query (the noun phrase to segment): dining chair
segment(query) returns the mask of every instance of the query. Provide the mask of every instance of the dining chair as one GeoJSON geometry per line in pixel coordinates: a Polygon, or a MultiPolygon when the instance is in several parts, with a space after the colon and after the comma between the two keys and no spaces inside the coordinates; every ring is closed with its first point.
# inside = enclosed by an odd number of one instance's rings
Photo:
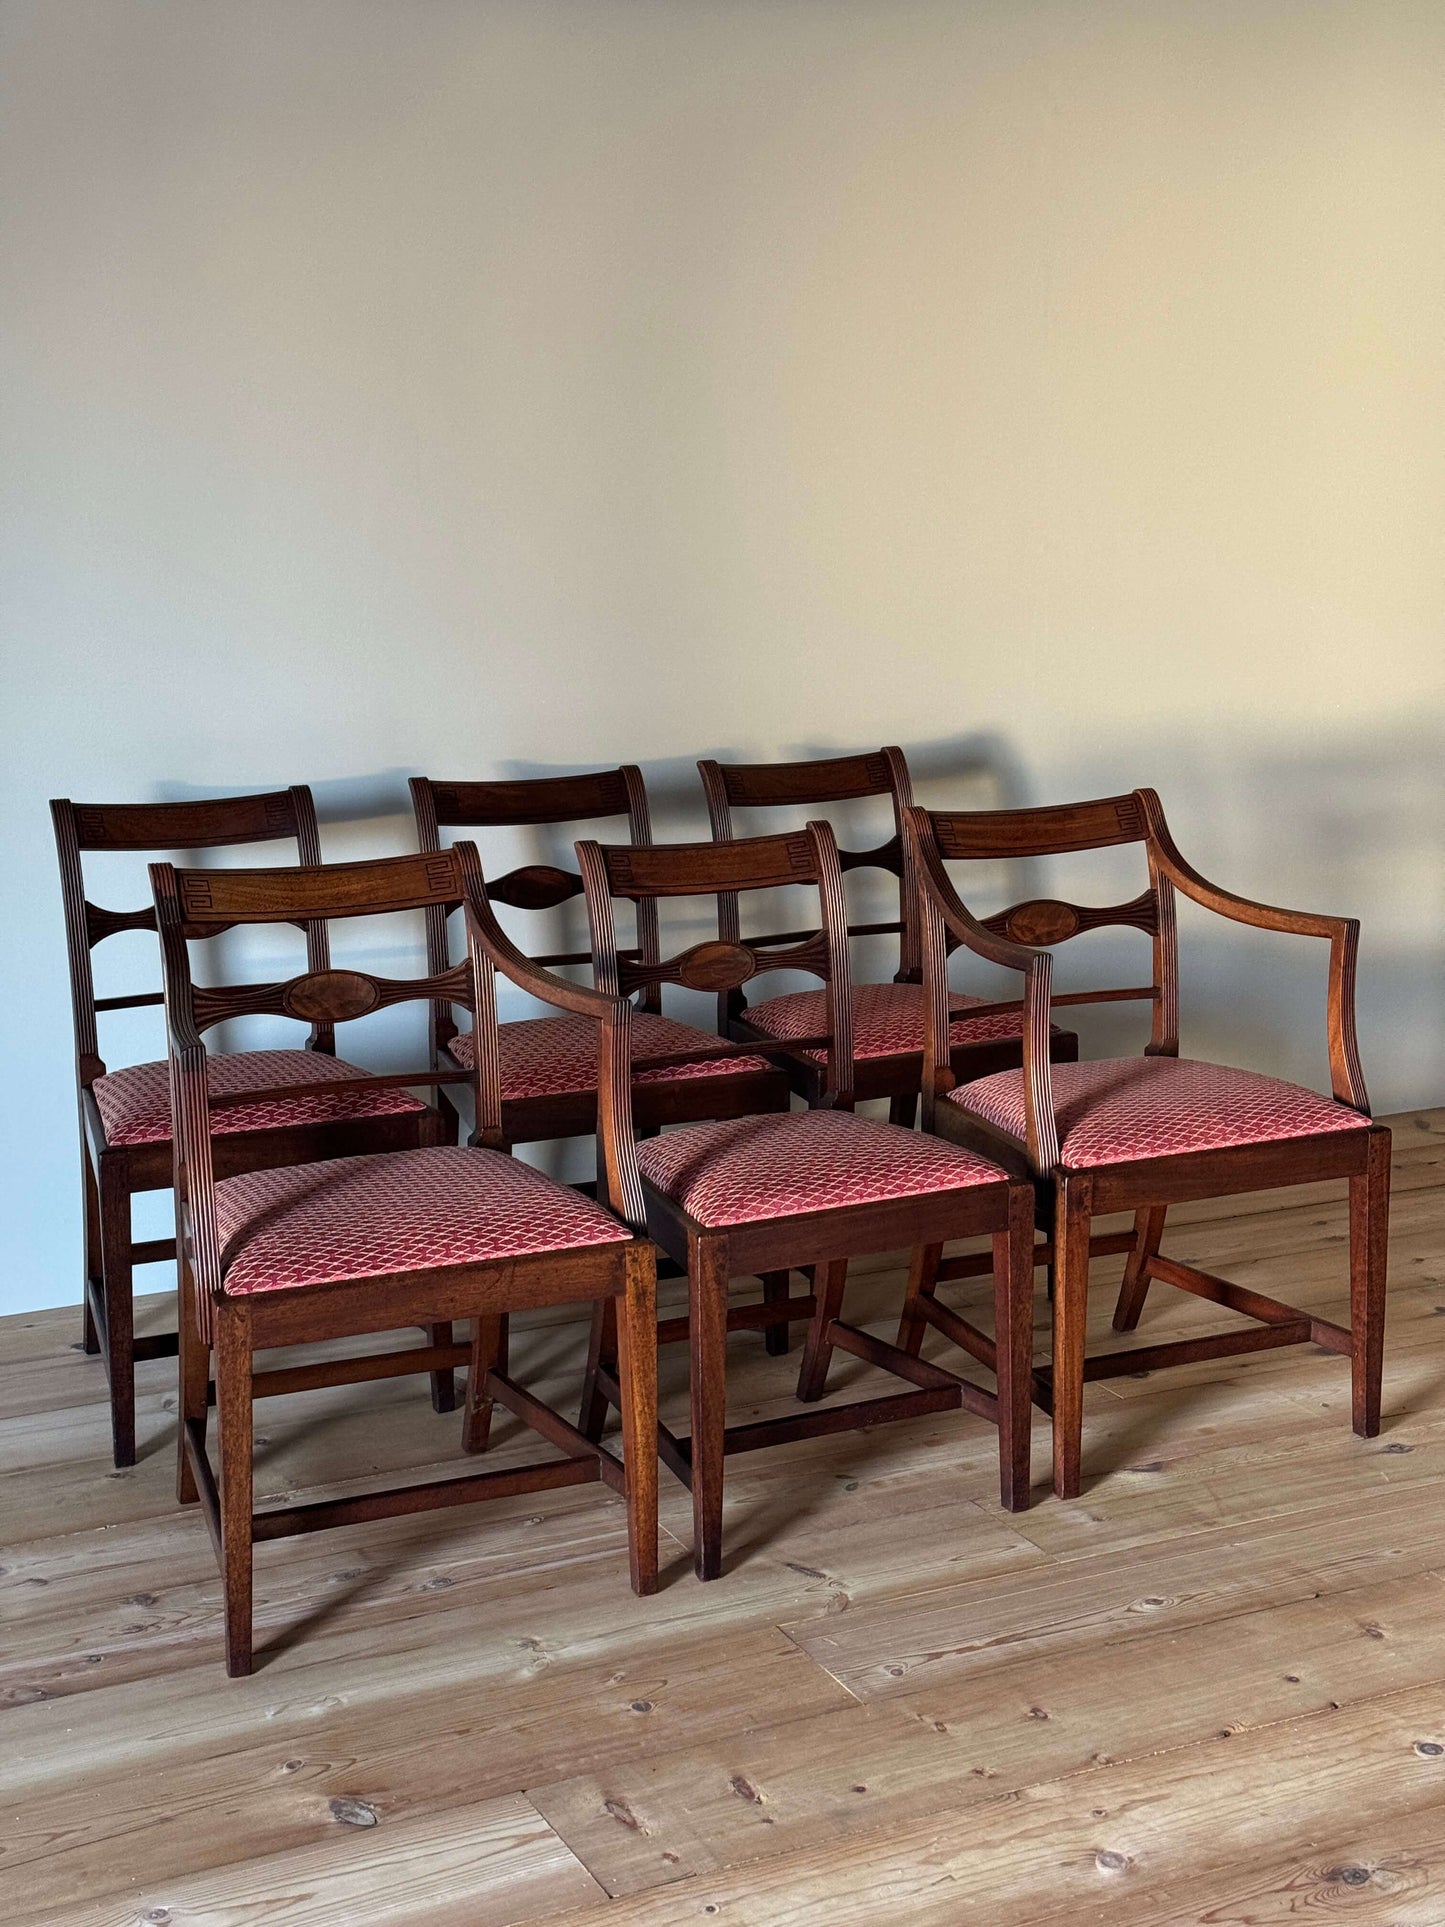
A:
{"type": "MultiPolygon", "coordinates": [[[[163,952],[175,1138],[175,1185],[181,1316],[178,1497],[202,1505],[223,1567],[226,1668],[234,1677],[252,1670],[254,1543],[389,1516],[601,1480],[626,1497],[632,1587],[652,1591],[657,1574],[656,1344],[655,1259],[644,1232],[623,1220],[629,1209],[641,1220],[628,1069],[630,1010],[624,1001],[570,984],[529,964],[499,930],[486,899],[476,849],[463,841],[448,851],[299,870],[151,870],[163,952]],[[462,1444],[471,1452],[486,1446],[492,1404],[498,1400],[563,1454],[557,1459],[307,1503],[253,1509],[253,1400],[324,1381],[255,1367],[257,1350],[465,1319],[473,1327],[462,1444]],[[223,1118],[236,1096],[214,1086],[203,1033],[234,1015],[262,1011],[327,1024],[355,1020],[400,1003],[439,996],[471,1013],[479,1048],[471,1071],[424,1069],[365,1076],[377,1096],[415,1084],[468,1084],[478,1125],[468,1145],[431,1145],[217,1178],[223,1118]],[[596,1029],[602,1192],[625,1216],[509,1156],[502,1131],[495,1000],[495,972],[596,1029]],[[466,913],[467,957],[444,972],[403,980],[323,967],[282,982],[209,988],[192,982],[187,944],[223,929],[458,907],[466,913]],[[497,1356],[500,1322],[505,1313],[605,1297],[621,1307],[616,1371],[624,1460],[587,1438],[512,1377],[497,1356]],[[215,1353],[219,1471],[207,1446],[208,1387],[215,1353]]],[[[415,1351],[374,1356],[374,1377],[411,1369],[415,1351]]],[[[289,1104],[313,1088],[283,1076],[264,1101],[289,1104]]]]}
{"type": "MultiPolygon", "coordinates": [[[[180,803],[82,804],[59,798],[50,804],[59,857],[74,1027],[84,1211],[84,1347],[102,1357],[108,1377],[114,1464],[128,1468],[136,1459],[135,1361],[176,1354],[175,1332],[134,1336],[134,1267],[174,1257],[172,1239],[134,1239],[131,1200],[138,1193],[168,1188],[172,1181],[172,1127],[167,1063],[161,1060],[109,1069],[99,1050],[99,1016],[163,1003],[160,990],[97,998],[91,959],[97,945],[120,932],[156,930],[154,905],[126,911],[110,910],[88,899],[81,853],[158,853],[291,841],[302,867],[321,863],[319,837],[311,792],[300,784],[281,791],[180,803]]],[[[303,1050],[235,1052],[213,1058],[212,1086],[235,1097],[280,1082],[317,1086],[278,1104],[254,1097],[225,1111],[214,1160],[221,1177],[269,1166],[442,1142],[454,1126],[403,1089],[369,1090],[359,1068],[335,1057],[334,1026],[322,1019],[312,1024],[303,1050]]],[[[304,924],[308,966],[317,973],[329,968],[329,938],[323,918],[304,924]]],[[[452,1367],[438,1362],[431,1382],[438,1411],[454,1406],[452,1367]]]]}
{"type": "MultiPolygon", "coordinates": [[[[1052,1366],[1034,1374],[1039,1401],[1053,1414],[1055,1491],[1066,1499],[1080,1492],[1084,1382],[1309,1342],[1351,1358],[1353,1429],[1368,1438],[1380,1429],[1391,1133],[1371,1120],[1356,1042],[1354,992],[1358,924],[1352,920],[1270,907],[1219,889],[1187,863],[1172,840],[1157,793],[1141,788],[1130,794],[1063,806],[977,814],[908,809],[904,817],[919,879],[928,1036],[924,1128],[1032,1178],[1050,1238],[1054,1285],[1052,1366]],[[1327,1027],[1331,1096],[1258,1072],[1180,1057],[1176,891],[1235,924],[1325,940],[1329,947],[1327,1027]],[[1174,1204],[1336,1178],[1349,1179],[1350,1324],[1347,1328],[1161,1254],[1167,1211],[1174,1204]],[[1130,844],[1143,847],[1148,886],[1129,902],[1096,907],[1038,898],[978,920],[953,882],[946,865],[1021,854],[1044,857],[1130,844]],[[1254,1321],[1253,1327],[1087,1356],[1085,1341],[1093,1217],[1115,1211],[1133,1212],[1135,1224],[1113,1322],[1119,1332],[1136,1328],[1152,1282],[1168,1283],[1254,1321]],[[1023,976],[1023,1067],[958,1085],[945,1043],[947,954],[959,946],[1023,976]],[[1143,1056],[1051,1065],[1045,1045],[1051,1008],[1133,1000],[1151,1005],[1151,1032],[1143,1056]],[[1138,930],[1152,943],[1152,972],[1147,985],[1051,994],[1052,947],[1085,932],[1113,927],[1138,930]]],[[[898,1343],[913,1353],[929,1323],[955,1339],[954,1316],[933,1297],[939,1273],[924,1266],[905,1312],[898,1343]]]]}
{"type": "MultiPolygon", "coordinates": [[[[886,746],[875,751],[836,758],[755,764],[726,764],[711,758],[698,762],[715,841],[734,840],[736,810],[791,810],[801,815],[833,803],[887,799],[892,833],[874,848],[838,850],[842,871],[878,870],[898,880],[898,915],[885,920],[848,923],[849,939],[898,936],[898,968],[891,981],[853,983],[853,1039],[857,1100],[888,1098],[893,1122],[911,1124],[916,1116],[923,1061],[924,1008],[915,899],[901,814],[912,802],[911,777],[901,748],[886,746]]],[[[950,1046],[956,1077],[961,1081],[1017,1067],[1021,1060],[1021,1021],[1016,1010],[988,1011],[982,998],[951,990],[950,1046]]],[[[720,997],[719,1028],[735,1038],[800,1039],[824,1027],[824,994],[816,989],[789,992],[749,1005],[741,988],[720,997]]],[[[820,1101],[827,1084],[823,1051],[803,1048],[790,1062],[794,1089],[810,1104],[820,1101]]],[[[742,936],[737,892],[722,892],[718,904],[718,936],[734,943],[742,936]]],[[[1077,1036],[1057,1028],[1051,1034],[1051,1054],[1060,1061],[1078,1057],[1077,1036]]],[[[808,933],[792,931],[747,939],[755,951],[798,942],[808,933]]]]}
{"type": "MultiPolygon", "coordinates": [[[[723,1468],[726,1454],[963,1406],[998,1425],[1001,1498],[1010,1510],[1028,1505],[1033,1223],[1032,1188],[988,1160],[902,1126],[856,1116],[850,985],[842,875],[831,828],[815,821],[803,831],[731,841],[658,847],[578,843],[599,991],[617,996],[667,984],[722,994],[770,970],[804,971],[822,981],[824,1028],[805,1040],[762,1046],[772,1055],[806,1047],[824,1052],[825,1086],[816,1108],[680,1125],[638,1145],[647,1226],[654,1241],[688,1273],[688,1316],[663,1323],[660,1341],[689,1341],[691,1432],[685,1440],[659,1427],[660,1456],[692,1492],[696,1572],[709,1580],[721,1571],[723,1468]],[[996,1394],[972,1385],[842,1319],[848,1260],[909,1246],[916,1268],[922,1252],[943,1240],[991,1235],[997,1343],[977,1333],[979,1351],[996,1374],[996,1394]],[[707,939],[663,960],[644,960],[617,950],[613,901],[635,903],[804,886],[818,902],[820,922],[797,942],[759,951],[731,939],[707,939]],[[726,1341],[729,1330],[795,1318],[810,1323],[796,1390],[808,1405],[823,1397],[831,1355],[837,1347],[906,1381],[905,1391],[731,1428],[726,1425],[726,1341]],[[810,1273],[814,1286],[805,1296],[732,1307],[728,1288],[735,1277],[789,1279],[794,1269],[810,1273]]],[[[605,1305],[595,1312],[588,1395],[616,1402],[615,1342],[605,1305]]],[[[599,1410],[584,1397],[582,1431],[600,1436],[599,1410]]]]}

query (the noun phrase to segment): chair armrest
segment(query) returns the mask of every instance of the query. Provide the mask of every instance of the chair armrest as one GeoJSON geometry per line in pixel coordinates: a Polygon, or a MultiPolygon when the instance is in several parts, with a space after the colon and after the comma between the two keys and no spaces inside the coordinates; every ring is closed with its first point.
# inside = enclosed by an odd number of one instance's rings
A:
{"type": "Polygon", "coordinates": [[[1203,907],[1231,921],[1251,927],[1324,939],[1330,946],[1327,1004],[1327,1032],[1333,1096],[1338,1101],[1368,1116],[1368,1098],[1358,1053],[1355,1004],[1355,987],[1359,924],[1355,919],[1292,910],[1262,904],[1219,888],[1188,864],[1173,841],[1156,791],[1144,789],[1137,792],[1148,830],[1151,859],[1160,876],[1203,907]]]}
{"type": "Polygon", "coordinates": [[[598,1021],[615,1012],[617,1004],[626,1001],[571,982],[538,965],[524,954],[504,932],[486,895],[468,893],[463,905],[468,928],[478,947],[505,978],[538,999],[560,1009],[598,1021]]]}

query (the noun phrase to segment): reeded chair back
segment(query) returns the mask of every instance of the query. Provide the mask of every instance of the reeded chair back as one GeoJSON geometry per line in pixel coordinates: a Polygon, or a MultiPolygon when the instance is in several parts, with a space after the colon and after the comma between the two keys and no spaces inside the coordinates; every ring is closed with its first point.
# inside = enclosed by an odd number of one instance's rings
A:
{"type": "MultiPolygon", "coordinates": [[[[603,1478],[629,1494],[633,1576],[640,1591],[656,1581],[655,1518],[648,1546],[648,1491],[656,1492],[649,1349],[655,1347],[654,1264],[645,1234],[630,1110],[630,1007],[536,969],[500,930],[486,897],[476,847],[463,840],[445,851],[302,870],[178,870],[164,863],[151,868],[164,959],[175,1136],[175,1187],[182,1310],[180,1497],[203,1501],[223,1551],[231,1670],[249,1671],[252,1541],[401,1512],[603,1478]],[[255,1351],[419,1324],[449,1333],[456,1317],[474,1321],[464,1440],[470,1450],[484,1447],[492,1399],[500,1398],[566,1454],[560,1462],[252,1515],[251,1400],[347,1379],[345,1362],[256,1373],[255,1351]],[[364,1076],[371,1091],[467,1085],[477,1124],[467,1148],[445,1144],[216,1182],[214,1119],[235,1099],[209,1089],[205,1032],[237,1015],[268,1014],[335,1026],[406,1002],[441,1000],[471,1013],[478,1047],[471,1068],[426,1066],[364,1076]],[[547,1001],[589,1019],[598,1027],[599,1188],[613,1212],[506,1156],[497,1042],[496,972],[547,1001]],[[284,982],[196,985],[187,945],[229,927],[464,909],[467,955],[441,971],[401,980],[352,969],[312,970],[284,982]],[[641,1343],[640,1382],[623,1400],[628,1469],[511,1381],[498,1348],[502,1320],[515,1308],[605,1297],[625,1300],[632,1357],[641,1343]],[[207,1383],[211,1348],[216,1346],[222,1477],[214,1478],[206,1447],[207,1383]],[[325,1219],[325,1192],[339,1185],[355,1198],[354,1215],[325,1219]]],[[[431,1348],[371,1356],[369,1378],[427,1368],[431,1348]]],[[[273,1104],[314,1095],[313,1085],[279,1083],[258,1094],[273,1104]]]]}
{"type": "MultiPolygon", "coordinates": [[[[838,850],[841,871],[876,870],[898,879],[898,916],[890,920],[847,922],[848,939],[894,935],[899,938],[898,967],[889,984],[855,982],[853,1023],[859,1098],[889,1098],[893,1122],[910,1123],[916,1114],[922,1059],[921,950],[911,852],[903,831],[904,812],[912,805],[911,778],[902,750],[886,745],[876,751],[837,758],[767,764],[724,764],[712,759],[699,761],[715,841],[726,844],[736,836],[735,811],[761,808],[815,810],[829,804],[887,798],[894,833],[875,847],[838,850]]],[[[1020,1052],[1017,1019],[1008,1012],[988,1009],[978,998],[958,993],[952,997],[954,1063],[960,1077],[974,1077],[1018,1064],[1020,1052]]],[[[818,1028],[817,999],[801,992],[751,1005],[740,988],[720,997],[720,1026],[737,1039],[762,1035],[792,1039],[818,1028]]],[[[792,1060],[793,1088],[810,1102],[820,1101],[822,1082],[818,1054],[805,1051],[792,1060]]],[[[737,942],[741,929],[738,893],[720,892],[718,902],[719,937],[737,942]]],[[[807,932],[789,931],[748,939],[755,951],[799,943],[807,932]]],[[[1077,1056],[1077,1039],[1056,1029],[1050,1046],[1060,1058],[1077,1056]]]]}
{"type": "MultiPolygon", "coordinates": [[[[290,841],[303,868],[321,863],[315,808],[309,788],[299,785],[280,791],[190,802],[138,804],[51,803],[61,874],[74,1028],[85,1216],[85,1348],[102,1354],[109,1377],[115,1463],[129,1466],[135,1459],[135,1363],[138,1358],[174,1355],[177,1339],[171,1332],[134,1339],[133,1267],[174,1256],[171,1239],[133,1240],[130,1197],[171,1184],[171,1132],[164,1061],[109,1071],[100,1050],[99,1019],[109,1013],[161,1005],[161,990],[97,997],[91,952],[118,932],[156,930],[155,905],[115,911],[88,897],[82,860],[86,853],[161,853],[290,841]]],[[[298,1112],[285,1127],[259,1109],[236,1115],[221,1157],[227,1170],[417,1140],[421,1108],[406,1099],[384,1101],[381,1116],[360,1116],[354,1094],[331,1104],[332,1117],[322,1117],[315,1101],[304,1109],[312,1128],[305,1128],[298,1112]]],[[[228,1073],[239,1087],[268,1081],[270,1053],[237,1053],[228,1060],[228,1073]]],[[[330,965],[326,920],[304,920],[307,964],[314,973],[330,965]]],[[[312,1024],[304,1046],[312,1054],[334,1056],[334,1027],[322,1019],[312,1024]]],[[[436,1394],[444,1404],[451,1394],[440,1380],[436,1394]]]]}
{"type": "Polygon", "coordinates": [[[924,1124],[1033,1178],[1054,1239],[1043,1255],[1054,1263],[1054,1364],[1039,1380],[1054,1419],[1056,1488],[1063,1497],[1077,1494],[1083,1380],[1313,1340],[1351,1357],[1355,1428],[1367,1437],[1379,1427],[1390,1133],[1371,1125],[1355,1030],[1356,921],[1259,904],[1212,885],[1178,852],[1155,791],[1140,791],[1061,807],[968,814],[910,809],[904,817],[920,884],[920,918],[927,1014],[924,1124]],[[1234,923],[1325,940],[1329,946],[1326,1021],[1331,1098],[1275,1078],[1180,1057],[1176,892],[1234,923]],[[1334,1177],[1351,1180],[1351,1329],[1344,1328],[1159,1255],[1169,1204],[1334,1177]],[[1135,844],[1145,860],[1146,888],[1127,902],[1091,907],[1052,898],[1035,898],[980,920],[970,912],[946,865],[1007,857],[1050,857],[1135,844]],[[1023,976],[1022,1071],[959,1087],[947,1048],[946,956],[959,946],[1023,976]],[[1123,1246],[1129,1252],[1113,1324],[1120,1331],[1136,1326],[1152,1280],[1169,1283],[1257,1321],[1254,1329],[1084,1358],[1089,1256],[1123,1246]],[[1152,1019],[1142,1058],[1051,1065],[1047,1045],[1051,1008],[1134,1000],[1148,1003],[1152,1019]],[[1148,982],[1053,994],[1051,949],[1089,930],[1135,928],[1151,942],[1148,982]],[[1090,1238],[1094,1214],[1132,1210],[1136,1229],[1126,1240],[1090,1238]]]}
{"type": "MultiPolygon", "coordinates": [[[[420,848],[440,850],[444,832],[458,829],[498,829],[625,820],[629,847],[652,847],[649,804],[641,771],[633,765],[575,776],[464,783],[413,777],[411,787],[420,848]]],[[[633,1056],[637,1123],[645,1130],[683,1119],[786,1108],[789,1092],[785,1077],[753,1058],[734,1061],[705,1050],[710,1034],[662,1017],[658,983],[645,979],[636,987],[633,1056]]],[[[596,1099],[591,1041],[572,1019],[554,1017],[507,1022],[500,1031],[504,1128],[511,1143],[584,1135],[594,1130],[596,1099]]],[[[491,902],[526,911],[553,910],[584,893],[578,873],[550,864],[528,864],[496,876],[488,887],[491,902]]],[[[619,953],[629,962],[655,966],[659,955],[658,906],[644,898],[635,903],[633,941],[619,953]]],[[[467,1034],[458,1030],[451,1007],[437,1004],[432,1013],[435,1061],[467,1064],[473,1046],[467,1034]]],[[[434,909],[427,918],[429,964],[434,972],[445,969],[450,955],[446,914],[434,909]]],[[[545,969],[596,966],[592,949],[535,954],[533,961],[545,969]]]]}

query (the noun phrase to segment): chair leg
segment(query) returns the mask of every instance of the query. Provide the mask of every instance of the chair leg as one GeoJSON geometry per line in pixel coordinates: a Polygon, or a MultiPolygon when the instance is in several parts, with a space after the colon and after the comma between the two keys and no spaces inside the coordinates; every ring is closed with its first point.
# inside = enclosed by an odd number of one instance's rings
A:
{"type": "Polygon", "coordinates": [[[472,1347],[463,1419],[463,1449],[469,1453],[479,1453],[487,1449],[494,1401],[487,1387],[488,1373],[499,1368],[502,1334],[502,1316],[478,1316],[472,1322],[472,1347]]]}
{"type": "Polygon", "coordinates": [[[833,1347],[828,1335],[831,1324],[840,1314],[847,1277],[848,1261],[843,1259],[829,1262],[816,1268],[815,1294],[817,1307],[810,1323],[801,1364],[797,1392],[798,1399],[805,1402],[815,1401],[823,1395],[833,1347]]]}
{"type": "Polygon", "coordinates": [[[641,1243],[628,1252],[625,1299],[619,1323],[617,1365],[625,1466],[631,1588],[640,1596],[656,1591],[658,1572],[658,1523],[657,1376],[656,1257],[651,1247],[641,1243]]]}
{"type": "Polygon", "coordinates": [[[86,1289],[83,1295],[83,1350],[92,1356],[101,1352],[101,1341],[96,1327],[91,1294],[92,1287],[97,1298],[104,1299],[101,1220],[99,1196],[88,1146],[83,1141],[81,1148],[84,1209],[84,1272],[86,1289]]]}
{"type": "MultiPolygon", "coordinates": [[[[434,1412],[443,1414],[455,1411],[457,1404],[455,1370],[446,1366],[430,1373],[431,1395],[434,1412]]],[[[425,1327],[428,1343],[433,1346],[451,1345],[456,1342],[453,1323],[447,1322],[429,1324],[425,1327]]]]}
{"type": "Polygon", "coordinates": [[[1385,1129],[1371,1129],[1365,1173],[1350,1179],[1350,1234],[1352,1354],[1352,1427],[1360,1437],[1373,1437],[1379,1432],[1385,1315],[1390,1177],[1391,1134],[1385,1129]]]}
{"type": "Polygon", "coordinates": [[[230,1677],[242,1677],[252,1672],[253,1638],[252,1536],[253,1524],[253,1462],[252,1357],[249,1307],[224,1299],[217,1307],[217,1388],[220,1471],[221,1546],[224,1590],[226,1669],[230,1677]]]}
{"type": "Polygon", "coordinates": [[[1157,1254],[1162,1238],[1168,1206],[1160,1205],[1137,1210],[1135,1214],[1135,1244],[1128,1257],[1113,1318],[1113,1329],[1122,1332],[1134,1330],[1138,1325],[1150,1284],[1148,1265],[1157,1254]]]}
{"type": "Polygon", "coordinates": [[[131,1201],[122,1163],[112,1160],[101,1162],[100,1199],[102,1258],[107,1335],[108,1369],[114,1465],[119,1468],[132,1466],[136,1463],[134,1330],[131,1201]]]}
{"type": "MultiPolygon", "coordinates": [[[[760,1274],[763,1290],[764,1305],[775,1305],[786,1300],[790,1294],[790,1272],[783,1270],[760,1274]]],[[[765,1345],[768,1356],[785,1356],[790,1348],[791,1338],[790,1327],[785,1321],[766,1327],[765,1345]]]]}
{"type": "Polygon", "coordinates": [[[890,1100],[889,1111],[889,1122],[904,1129],[912,1130],[915,1126],[918,1108],[919,1096],[917,1090],[907,1093],[894,1095],[890,1100]]]}
{"type": "Polygon", "coordinates": [[[689,1321],[691,1437],[691,1484],[693,1508],[695,1569],[699,1580],[710,1580],[720,1576],[726,1415],[726,1353],[729,1271],[727,1239],[701,1238],[692,1241],[689,1256],[689,1321]]]}
{"type": "Polygon", "coordinates": [[[594,1302],[578,1429],[593,1443],[601,1440],[609,1408],[607,1398],[599,1387],[598,1377],[600,1368],[615,1372],[618,1352],[616,1299],[611,1297],[594,1302]]]}
{"type": "Polygon", "coordinates": [[[1002,1507],[1010,1512],[1026,1509],[1030,1503],[1033,1340],[1033,1197],[1031,1187],[1019,1186],[1011,1191],[1008,1229],[993,1236],[995,1316],[996,1378],[999,1418],[1000,1487],[1002,1507]]]}
{"type": "Polygon", "coordinates": [[[942,1245],[915,1246],[911,1255],[908,1280],[897,1340],[897,1348],[915,1357],[919,1356],[927,1324],[921,1308],[924,1301],[933,1299],[936,1290],[937,1274],[943,1251],[942,1245]]]}
{"type": "Polygon", "coordinates": [[[1092,1190],[1089,1180],[1064,1177],[1057,1186],[1055,1236],[1055,1286],[1053,1312],[1052,1404],[1054,1487],[1057,1497],[1069,1499],[1079,1496],[1081,1480],[1083,1381],[1087,1321],[1089,1254],[1092,1190]]]}
{"type": "Polygon", "coordinates": [[[210,1362],[210,1348],[201,1333],[194,1296],[194,1280],[183,1253],[178,1251],[177,1268],[178,1338],[178,1431],[177,1498],[181,1505],[195,1503],[199,1496],[187,1449],[187,1422],[196,1421],[204,1441],[208,1417],[210,1362]]]}

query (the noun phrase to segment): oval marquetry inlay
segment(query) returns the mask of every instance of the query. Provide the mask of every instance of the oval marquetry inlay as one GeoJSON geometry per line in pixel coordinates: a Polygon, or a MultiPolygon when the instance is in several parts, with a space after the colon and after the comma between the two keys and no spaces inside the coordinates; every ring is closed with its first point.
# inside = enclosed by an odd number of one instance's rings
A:
{"type": "Polygon", "coordinates": [[[582,893],[582,885],[579,876],[549,865],[530,865],[515,870],[489,884],[489,893],[492,899],[519,908],[533,910],[555,907],[582,893]]]}
{"type": "Polygon", "coordinates": [[[1031,946],[1047,946],[1066,940],[1078,931],[1080,922],[1078,913],[1073,906],[1059,900],[1039,899],[1019,905],[1010,913],[1006,929],[1008,939],[1031,946]]]}
{"type": "Polygon", "coordinates": [[[293,980],[286,986],[281,1003],[286,1014],[308,1022],[341,1021],[361,1016],[375,1009],[380,1001],[378,987],[369,976],[345,970],[309,973],[293,980]]]}
{"type": "Polygon", "coordinates": [[[687,987],[702,991],[721,991],[738,987],[757,974],[757,960],[753,952],[743,945],[714,940],[695,945],[677,960],[678,980],[687,987]]]}

